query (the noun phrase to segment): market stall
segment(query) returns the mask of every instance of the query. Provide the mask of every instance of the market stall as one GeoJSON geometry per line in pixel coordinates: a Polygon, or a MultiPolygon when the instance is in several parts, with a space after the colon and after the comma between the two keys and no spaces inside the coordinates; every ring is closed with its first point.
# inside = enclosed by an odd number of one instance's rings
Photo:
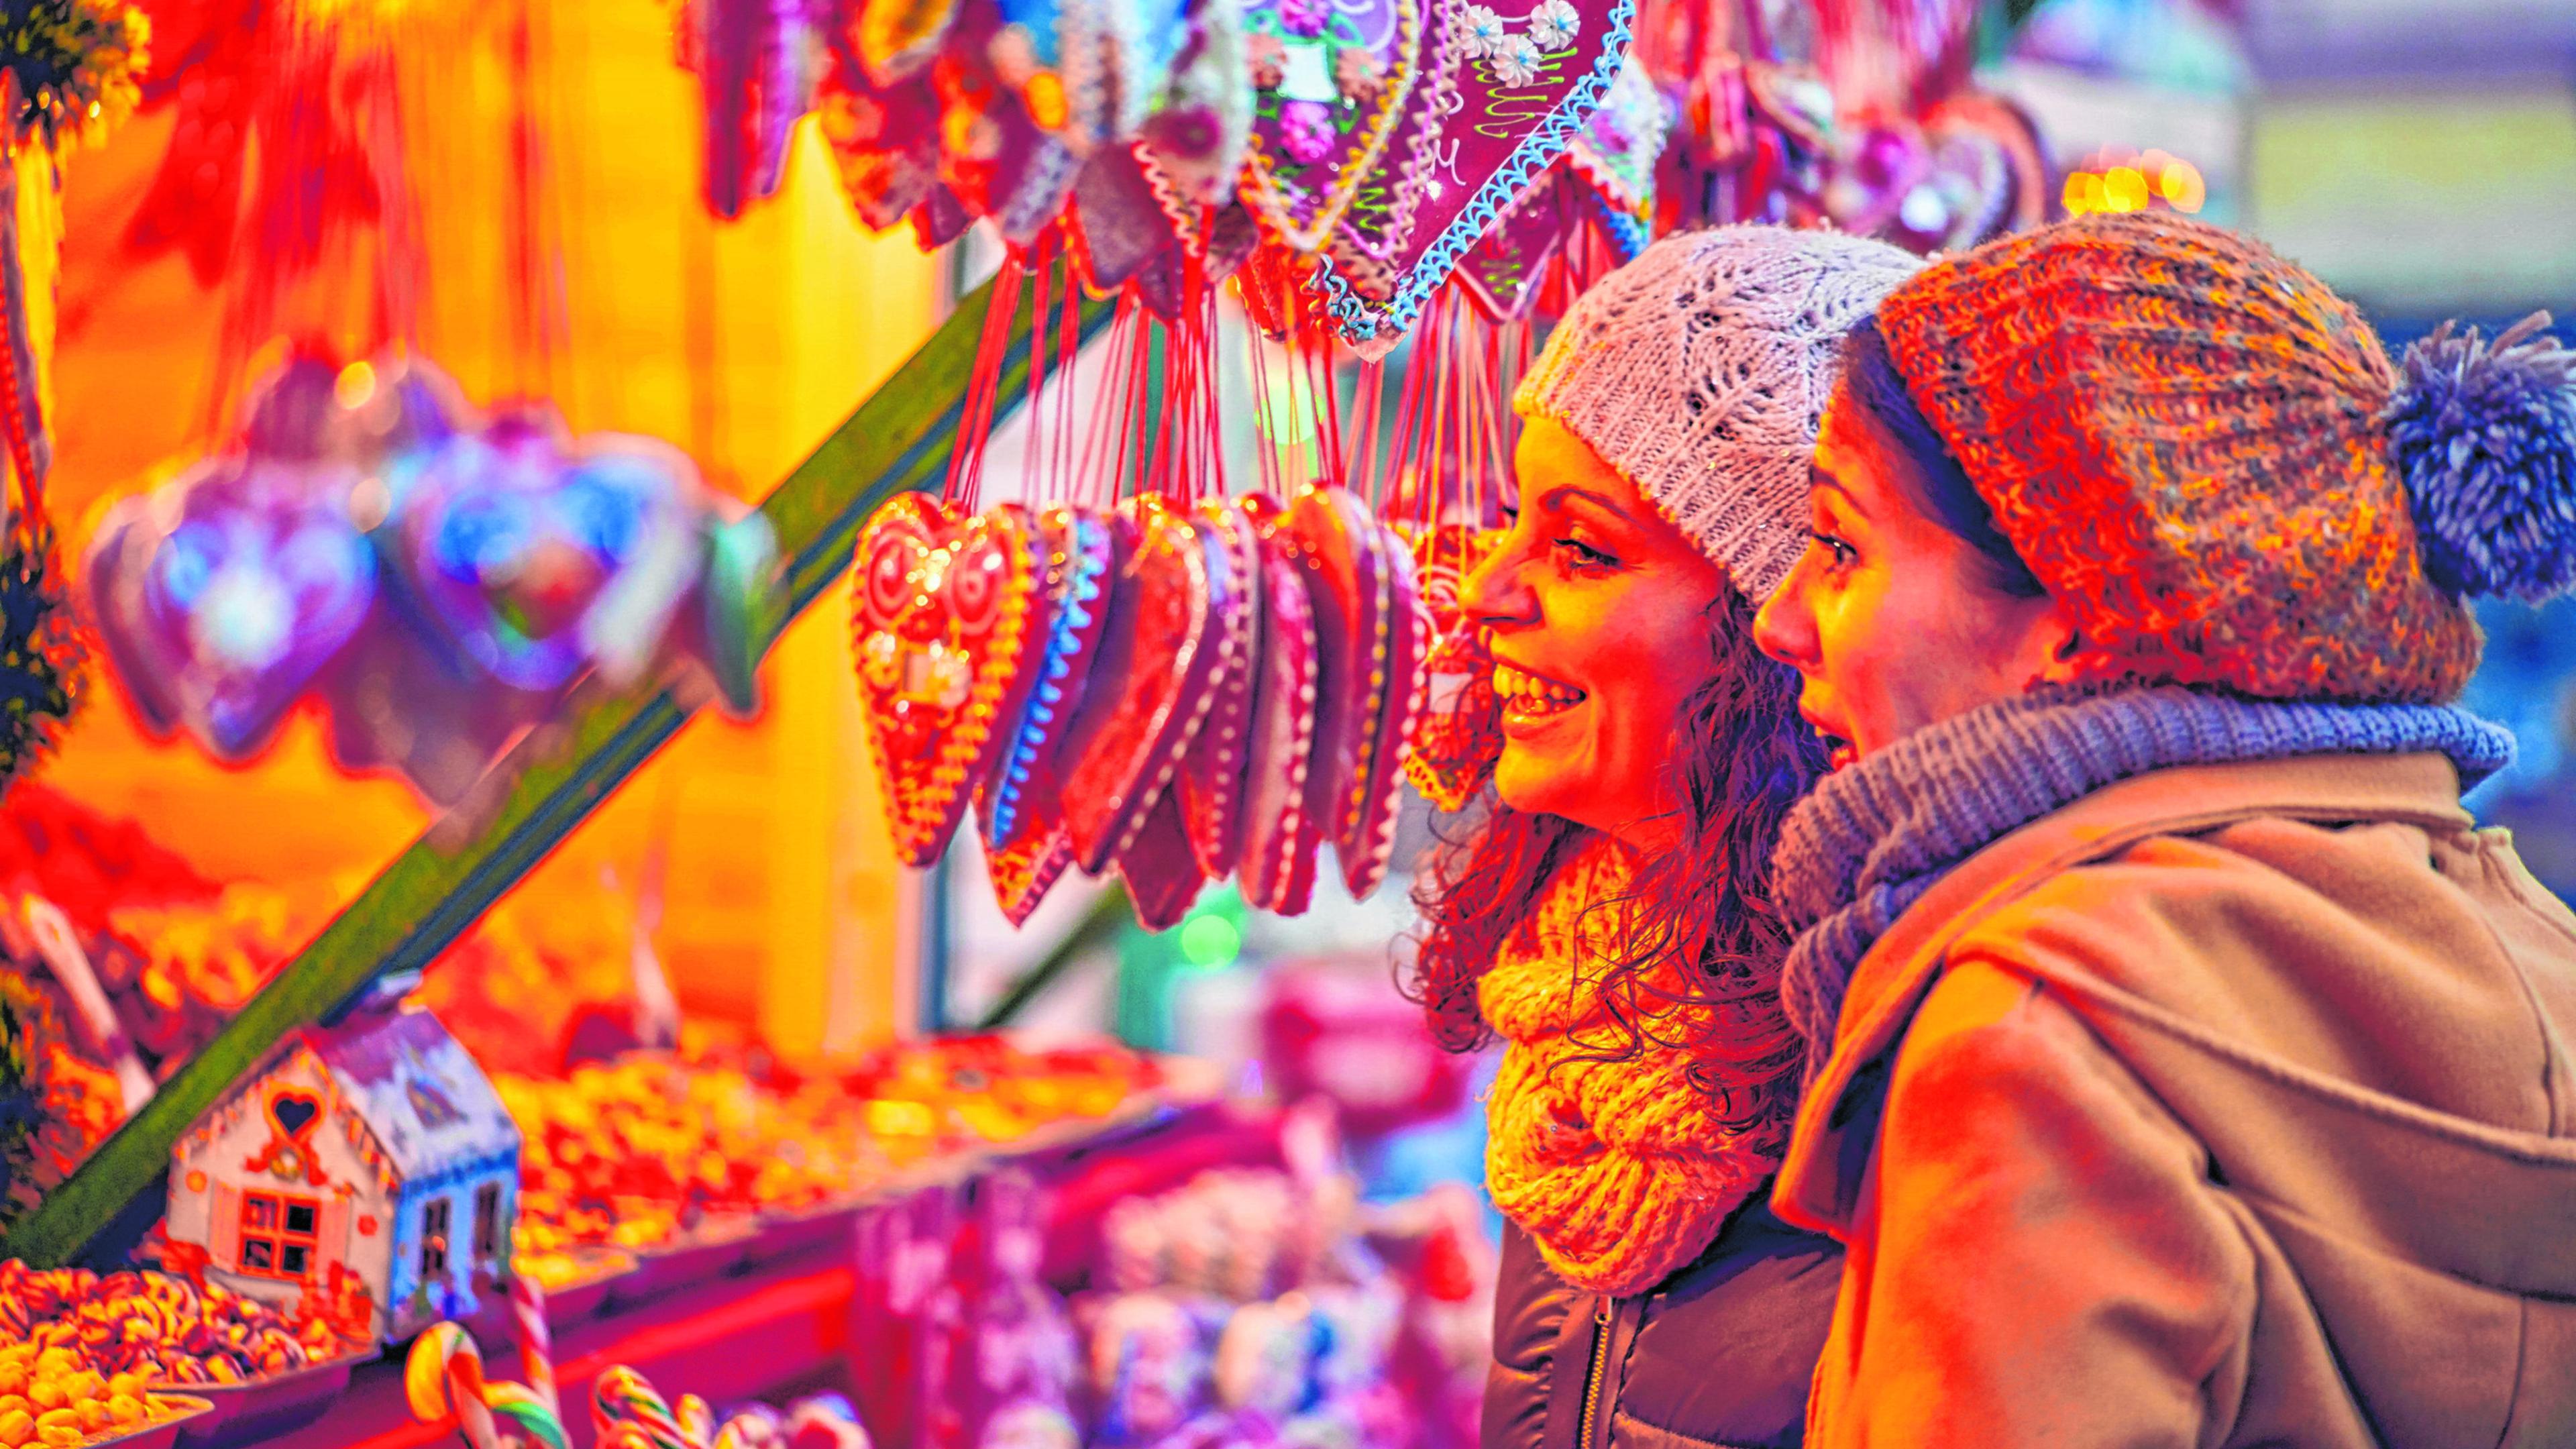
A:
{"type": "MultiPolygon", "coordinates": [[[[1983,6],[1547,0],[1514,14],[1451,0],[1206,0],[1165,11],[1004,3],[679,6],[645,123],[688,147],[627,147],[545,111],[588,58],[583,6],[469,19],[425,7],[69,2],[19,129],[6,366],[13,702],[0,770],[0,1009],[12,1024],[0,1105],[0,1444],[723,1444],[1457,1444],[1471,1437],[1492,1256],[1471,1194],[1362,1195],[1342,1144],[1464,1110],[1470,1069],[1322,968],[1279,970],[1254,1073],[1112,1041],[1003,1031],[1111,937],[1229,961],[1264,930],[1390,892],[1431,814],[1475,799],[1496,749],[1492,668],[1456,620],[1456,588],[1509,502],[1510,388],[1566,299],[1664,230],[1745,219],[1844,227],[1932,251],[2033,222],[2061,199],[2028,121],[1970,81],[1983,6]],[[891,230],[954,263],[945,317],[758,470],[723,454],[706,380],[776,362],[716,346],[715,265],[683,265],[684,404],[621,411],[581,379],[629,340],[569,268],[581,140],[679,168],[700,261],[765,227],[891,230]],[[83,426],[53,394],[53,190],[76,140],[142,106],[115,247],[201,292],[201,415],[164,465],[49,503],[53,433],[83,426]],[[939,1011],[960,890],[1056,932],[974,1013],[939,1011]],[[639,776],[701,714],[747,718],[734,814],[689,815],[677,765],[639,776]],[[416,837],[346,886],[307,868],[343,789],[416,837]],[[776,922],[709,950],[732,844],[776,922]],[[32,771],[102,716],[117,753],[69,751],[71,792],[32,771]],[[645,812],[646,777],[665,804],[642,849],[583,853],[645,812]],[[138,758],[181,772],[165,796],[123,785],[138,758]],[[463,274],[507,335],[470,341],[463,274]],[[497,126],[463,140],[426,93],[497,126]],[[269,832],[307,852],[243,870],[269,832]],[[274,774],[274,819],[239,792],[274,774]]],[[[788,248],[766,284],[813,344],[814,249],[788,248]]],[[[928,266],[889,264],[852,311],[933,292],[928,266]]],[[[23,102],[36,60],[0,53],[23,102]]]]}

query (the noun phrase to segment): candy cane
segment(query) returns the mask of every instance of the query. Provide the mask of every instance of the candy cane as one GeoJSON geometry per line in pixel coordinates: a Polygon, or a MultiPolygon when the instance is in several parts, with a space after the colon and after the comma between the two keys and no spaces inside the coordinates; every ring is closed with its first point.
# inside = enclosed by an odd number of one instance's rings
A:
{"type": "Polygon", "coordinates": [[[603,1440],[621,1426],[636,1430],[651,1449],[701,1449],[690,1442],[667,1402],[638,1371],[626,1365],[613,1365],[602,1371],[593,1384],[592,1419],[595,1434],[603,1440]]]}
{"type": "Polygon", "coordinates": [[[711,1408],[703,1398],[692,1393],[683,1393],[673,1404],[674,1415],[686,1440],[697,1449],[708,1449],[714,1431],[715,1423],[711,1408]]]}
{"type": "Polygon", "coordinates": [[[491,1410],[485,1400],[479,1348],[469,1333],[451,1322],[432,1324],[414,1343],[405,1366],[405,1396],[412,1414],[423,1423],[439,1423],[453,1415],[461,1435],[472,1449],[501,1449],[491,1410]]]}
{"type": "Polygon", "coordinates": [[[569,1449],[568,1434],[556,1409],[526,1386],[509,1382],[495,1382],[484,1385],[484,1401],[494,1413],[508,1418],[517,1429],[544,1449],[569,1449]]]}
{"type": "Polygon", "coordinates": [[[554,1371],[544,1289],[528,1273],[514,1273],[511,1282],[511,1303],[519,1334],[522,1364],[527,1386],[560,1419],[561,1407],[554,1371]]]}

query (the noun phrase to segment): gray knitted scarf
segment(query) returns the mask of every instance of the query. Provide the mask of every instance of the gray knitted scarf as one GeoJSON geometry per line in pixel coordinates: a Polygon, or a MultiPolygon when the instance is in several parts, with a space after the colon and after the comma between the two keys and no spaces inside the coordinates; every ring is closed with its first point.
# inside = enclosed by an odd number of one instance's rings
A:
{"type": "Polygon", "coordinates": [[[2330,753],[2445,753],[2456,763],[2465,790],[2512,761],[2511,733],[2456,708],[2419,705],[2343,705],[2257,701],[2158,686],[2085,696],[2051,691],[1992,704],[1920,730],[1825,779],[1787,815],[1774,857],[1773,895],[1797,935],[1783,968],[1782,991],[1788,1019],[1805,1039],[1810,1080],[1828,1057],[1850,974],[1870,946],[1920,897],[1955,866],[1999,838],[2121,779],[2165,768],[2330,753]]]}

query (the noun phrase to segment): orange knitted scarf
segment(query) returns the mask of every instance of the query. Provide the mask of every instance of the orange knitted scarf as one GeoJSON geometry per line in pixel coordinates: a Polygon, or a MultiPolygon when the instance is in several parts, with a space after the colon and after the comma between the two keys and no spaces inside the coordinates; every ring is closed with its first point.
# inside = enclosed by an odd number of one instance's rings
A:
{"type": "MultiPolygon", "coordinates": [[[[1688,1054],[1649,1039],[1636,1061],[1604,1063],[1575,1058],[1622,1047],[1628,1039],[1604,1009],[1595,989],[1619,907],[1586,913],[1588,907],[1624,896],[1634,856],[1606,840],[1589,847],[1559,871],[1527,926],[1514,934],[1478,987],[1481,1013],[1508,1045],[1488,1106],[1487,1184],[1497,1207],[1532,1236],[1550,1266],[1571,1284],[1595,1292],[1624,1295],[1645,1291],[1702,1253],[1729,1214],[1776,1168],[1776,1154],[1721,1125],[1715,1103],[1687,1079],[1688,1054]]],[[[1650,975],[1649,983],[1672,990],[1678,983],[1650,975]]]]}

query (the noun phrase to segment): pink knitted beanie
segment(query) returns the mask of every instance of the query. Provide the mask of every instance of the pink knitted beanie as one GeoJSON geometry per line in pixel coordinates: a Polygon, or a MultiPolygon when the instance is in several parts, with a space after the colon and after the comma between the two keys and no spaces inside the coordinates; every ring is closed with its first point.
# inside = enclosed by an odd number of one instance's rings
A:
{"type": "Polygon", "coordinates": [[[1809,462],[1846,333],[1922,263],[1893,245],[1834,233],[1743,224],[1665,238],[1583,294],[1558,326],[1514,398],[1521,415],[1549,417],[1583,440],[1727,571],[1738,589],[1758,603],[1785,577],[1807,543],[1809,462]]]}

